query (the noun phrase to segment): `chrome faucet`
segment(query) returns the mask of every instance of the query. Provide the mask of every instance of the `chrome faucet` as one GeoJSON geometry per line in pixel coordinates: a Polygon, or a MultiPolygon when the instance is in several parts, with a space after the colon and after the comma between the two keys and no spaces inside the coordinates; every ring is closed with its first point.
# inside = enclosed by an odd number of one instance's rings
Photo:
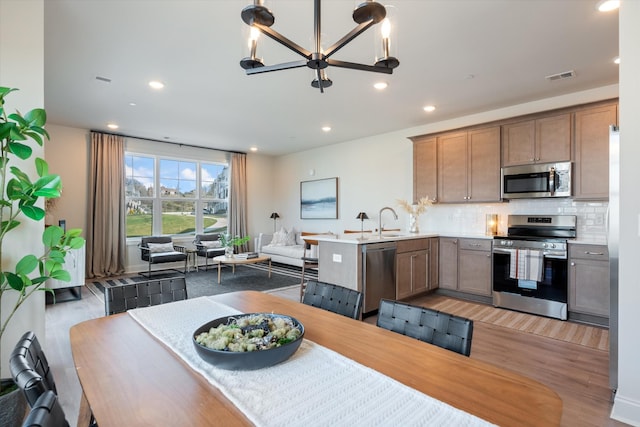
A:
{"type": "Polygon", "coordinates": [[[393,213],[395,221],[396,220],[398,220],[398,216],[394,209],[390,207],[383,207],[379,212],[379,222],[378,233],[378,237],[381,237],[382,229],[382,215],[383,211],[388,210],[389,210],[393,213]]]}

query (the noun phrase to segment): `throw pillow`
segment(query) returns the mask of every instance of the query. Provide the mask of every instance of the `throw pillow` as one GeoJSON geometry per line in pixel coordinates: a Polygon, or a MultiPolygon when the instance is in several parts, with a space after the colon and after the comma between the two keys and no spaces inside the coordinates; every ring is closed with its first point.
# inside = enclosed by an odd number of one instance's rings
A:
{"type": "Polygon", "coordinates": [[[270,245],[275,246],[284,246],[286,240],[287,230],[282,227],[281,229],[273,234],[273,237],[271,242],[270,245]]]}
{"type": "Polygon", "coordinates": [[[170,243],[148,243],[149,251],[151,253],[158,253],[171,252],[175,251],[173,244],[174,243],[168,242],[170,243]]]}
{"type": "Polygon", "coordinates": [[[292,230],[286,233],[285,236],[283,244],[285,246],[291,246],[296,245],[296,234],[294,229],[292,229],[292,230]]]}
{"type": "Polygon", "coordinates": [[[222,247],[222,246],[221,242],[216,240],[217,241],[201,241],[200,244],[205,247],[208,248],[218,248],[222,247]]]}

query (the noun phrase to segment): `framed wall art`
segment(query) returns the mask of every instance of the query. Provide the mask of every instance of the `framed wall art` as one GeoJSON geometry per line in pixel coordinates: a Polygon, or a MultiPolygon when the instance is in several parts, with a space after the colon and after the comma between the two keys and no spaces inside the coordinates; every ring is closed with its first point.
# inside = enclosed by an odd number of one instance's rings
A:
{"type": "Polygon", "coordinates": [[[300,184],[300,209],[301,219],[338,219],[338,177],[324,179],[308,181],[302,181],[300,184]]]}

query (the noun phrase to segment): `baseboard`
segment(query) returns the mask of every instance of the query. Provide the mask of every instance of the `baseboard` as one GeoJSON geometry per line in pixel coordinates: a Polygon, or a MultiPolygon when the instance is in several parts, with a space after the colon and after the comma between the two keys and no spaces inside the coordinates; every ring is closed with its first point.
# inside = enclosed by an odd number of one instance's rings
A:
{"type": "Polygon", "coordinates": [[[629,399],[621,395],[620,394],[620,390],[618,388],[611,413],[611,418],[624,423],[635,426],[640,426],[640,401],[629,399]]]}

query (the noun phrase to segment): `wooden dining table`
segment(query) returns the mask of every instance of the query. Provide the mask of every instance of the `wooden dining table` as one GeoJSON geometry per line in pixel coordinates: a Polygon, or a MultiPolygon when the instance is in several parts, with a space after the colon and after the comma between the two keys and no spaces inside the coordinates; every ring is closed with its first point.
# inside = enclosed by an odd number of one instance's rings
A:
{"type": "MultiPolygon", "coordinates": [[[[215,301],[244,313],[271,312],[292,315],[305,326],[305,339],[323,346],[412,388],[461,410],[501,426],[559,426],[562,410],[562,401],[554,391],[539,382],[516,373],[362,322],[266,293],[251,291],[241,291],[210,297],[215,301]]],[[[248,418],[220,391],[151,334],[127,313],[90,320],[74,325],[70,331],[71,345],[75,367],[87,402],[100,427],[153,425],[166,426],[252,425],[248,418]]],[[[344,408],[330,408],[334,411],[350,411],[349,402],[344,402],[344,408]]]]}

